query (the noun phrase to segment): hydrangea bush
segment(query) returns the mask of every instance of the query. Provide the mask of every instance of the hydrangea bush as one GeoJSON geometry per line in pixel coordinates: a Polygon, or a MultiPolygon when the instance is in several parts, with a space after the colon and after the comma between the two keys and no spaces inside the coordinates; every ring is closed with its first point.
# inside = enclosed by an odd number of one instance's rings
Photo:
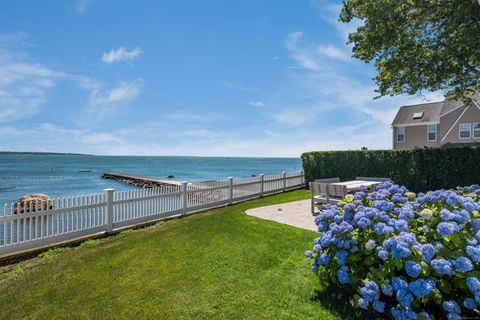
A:
{"type": "Polygon", "coordinates": [[[456,190],[441,190],[417,195],[400,186],[385,182],[376,187],[376,191],[368,195],[364,187],[353,195],[349,195],[337,205],[327,205],[315,220],[320,236],[314,240],[314,249],[304,254],[311,259],[312,271],[317,273],[322,280],[343,287],[345,294],[350,294],[358,307],[376,313],[380,316],[398,319],[460,319],[462,315],[478,319],[480,307],[480,231],[479,214],[480,187],[476,185],[456,190]]]}

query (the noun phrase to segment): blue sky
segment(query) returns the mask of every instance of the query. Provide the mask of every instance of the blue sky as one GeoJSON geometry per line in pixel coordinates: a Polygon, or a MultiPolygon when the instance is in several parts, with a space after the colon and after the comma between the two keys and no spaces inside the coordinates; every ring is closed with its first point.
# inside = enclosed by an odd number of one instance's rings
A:
{"type": "Polygon", "coordinates": [[[313,0],[172,1],[80,0],[65,1],[61,0],[29,1],[18,0],[0,3],[0,150],[73,152],[105,154],[232,156],[298,156],[305,151],[391,147],[390,124],[398,106],[411,103],[442,100],[441,95],[428,93],[421,97],[399,97],[374,100],[373,66],[351,58],[351,48],[345,44],[347,35],[358,23],[348,25],[336,22],[341,1],[313,0]]]}

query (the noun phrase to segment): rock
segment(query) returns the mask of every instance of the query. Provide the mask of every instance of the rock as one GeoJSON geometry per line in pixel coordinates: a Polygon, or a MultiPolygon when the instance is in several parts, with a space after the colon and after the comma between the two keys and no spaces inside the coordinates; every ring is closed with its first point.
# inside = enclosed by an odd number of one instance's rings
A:
{"type": "Polygon", "coordinates": [[[167,178],[175,178],[175,176],[173,175],[168,175],[167,178]]]}
{"type": "Polygon", "coordinates": [[[38,211],[42,210],[53,209],[53,203],[51,199],[47,195],[43,194],[28,194],[30,195],[25,195],[20,198],[14,205],[13,210],[13,214],[23,213],[27,213],[31,211],[32,212],[38,211]]]}

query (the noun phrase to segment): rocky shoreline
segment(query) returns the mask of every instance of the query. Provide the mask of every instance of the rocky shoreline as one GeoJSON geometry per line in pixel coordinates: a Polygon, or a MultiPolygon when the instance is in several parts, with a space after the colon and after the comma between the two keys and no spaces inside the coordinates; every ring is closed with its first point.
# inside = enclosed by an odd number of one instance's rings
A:
{"type": "Polygon", "coordinates": [[[180,189],[181,185],[181,182],[170,180],[162,180],[153,178],[149,178],[140,176],[133,176],[124,174],[112,173],[104,173],[102,176],[103,179],[110,179],[115,180],[119,182],[138,187],[143,188],[156,188],[168,186],[172,186],[180,189]]]}

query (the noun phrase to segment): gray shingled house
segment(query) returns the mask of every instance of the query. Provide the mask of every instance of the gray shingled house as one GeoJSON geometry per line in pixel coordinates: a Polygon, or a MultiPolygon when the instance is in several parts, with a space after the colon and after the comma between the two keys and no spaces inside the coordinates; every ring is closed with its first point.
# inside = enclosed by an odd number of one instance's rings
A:
{"type": "Polygon", "coordinates": [[[471,98],[467,104],[460,101],[445,100],[447,101],[405,106],[401,106],[392,123],[393,139],[393,149],[407,149],[417,147],[444,147],[476,143],[480,143],[480,107],[477,101],[471,98]]]}

